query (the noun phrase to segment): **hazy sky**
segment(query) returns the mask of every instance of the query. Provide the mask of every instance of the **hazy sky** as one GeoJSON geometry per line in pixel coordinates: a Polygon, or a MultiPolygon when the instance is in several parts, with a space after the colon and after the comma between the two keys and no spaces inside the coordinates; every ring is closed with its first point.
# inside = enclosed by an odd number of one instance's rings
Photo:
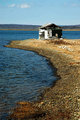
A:
{"type": "Polygon", "coordinates": [[[49,23],[54,23],[58,25],[62,25],[75,24],[80,24],[80,0],[0,0],[0,24],[34,24],[39,25],[49,23]]]}

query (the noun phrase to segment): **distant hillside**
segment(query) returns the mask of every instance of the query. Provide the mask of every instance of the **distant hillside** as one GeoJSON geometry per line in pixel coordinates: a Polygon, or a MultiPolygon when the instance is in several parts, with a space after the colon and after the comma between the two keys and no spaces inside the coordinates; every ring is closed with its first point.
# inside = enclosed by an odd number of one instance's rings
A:
{"type": "Polygon", "coordinates": [[[80,29],[80,25],[65,25],[61,26],[62,28],[63,29],[80,29]]]}
{"type": "Polygon", "coordinates": [[[11,24],[0,24],[0,29],[22,29],[26,30],[28,29],[35,30],[33,29],[37,30],[40,26],[41,25],[23,25],[11,24]]]}
{"type": "MultiPolygon", "coordinates": [[[[16,30],[14,29],[19,30],[39,30],[40,25],[25,25],[11,24],[0,24],[0,29],[11,29],[9,30],[13,29],[16,30]]],[[[66,30],[67,29],[80,29],[80,25],[62,25],[62,27],[61,25],[62,29],[66,30]]]]}

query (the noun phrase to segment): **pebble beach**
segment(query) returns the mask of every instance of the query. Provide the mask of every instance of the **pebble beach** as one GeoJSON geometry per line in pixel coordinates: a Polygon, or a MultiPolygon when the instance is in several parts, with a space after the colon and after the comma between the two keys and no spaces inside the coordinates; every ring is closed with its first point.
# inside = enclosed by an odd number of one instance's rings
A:
{"type": "Polygon", "coordinates": [[[57,40],[43,40],[31,39],[27,39],[29,40],[17,41],[13,41],[8,45],[6,45],[6,47],[22,49],[26,50],[33,51],[47,58],[50,62],[52,66],[56,68],[56,74],[58,78],[55,83],[53,83],[52,87],[46,89],[40,98],[37,102],[30,102],[26,101],[18,102],[16,106],[12,111],[12,113],[9,117],[8,119],[21,120],[80,120],[80,41],[79,39],[71,40],[67,39],[57,40]]]}

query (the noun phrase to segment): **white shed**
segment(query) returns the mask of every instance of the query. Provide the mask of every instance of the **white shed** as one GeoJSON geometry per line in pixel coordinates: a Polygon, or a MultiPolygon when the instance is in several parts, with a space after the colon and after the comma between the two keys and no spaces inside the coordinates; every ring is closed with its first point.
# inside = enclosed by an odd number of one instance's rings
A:
{"type": "Polygon", "coordinates": [[[62,30],[61,27],[58,26],[52,23],[44,25],[39,28],[39,39],[50,39],[55,37],[60,38],[61,38],[62,34],[62,30]]]}

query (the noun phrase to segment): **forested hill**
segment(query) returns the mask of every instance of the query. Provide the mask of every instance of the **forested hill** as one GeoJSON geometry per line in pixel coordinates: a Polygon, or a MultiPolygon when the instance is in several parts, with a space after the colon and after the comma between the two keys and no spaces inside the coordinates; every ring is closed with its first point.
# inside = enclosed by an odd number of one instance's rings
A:
{"type": "MultiPolygon", "coordinates": [[[[5,30],[9,29],[7,30],[11,29],[9,30],[16,30],[14,29],[19,30],[39,30],[40,25],[25,25],[11,24],[0,24],[0,29],[7,29],[5,30]]],[[[63,26],[59,25],[63,28],[61,29],[80,29],[80,25],[61,25],[63,26]]]]}
{"type": "Polygon", "coordinates": [[[80,25],[65,25],[61,26],[62,28],[63,29],[80,29],[80,25]]]}
{"type": "Polygon", "coordinates": [[[19,30],[24,29],[22,30],[31,29],[34,30],[32,29],[37,29],[41,26],[39,25],[23,25],[11,24],[0,24],[0,29],[21,29],[19,30]]]}

